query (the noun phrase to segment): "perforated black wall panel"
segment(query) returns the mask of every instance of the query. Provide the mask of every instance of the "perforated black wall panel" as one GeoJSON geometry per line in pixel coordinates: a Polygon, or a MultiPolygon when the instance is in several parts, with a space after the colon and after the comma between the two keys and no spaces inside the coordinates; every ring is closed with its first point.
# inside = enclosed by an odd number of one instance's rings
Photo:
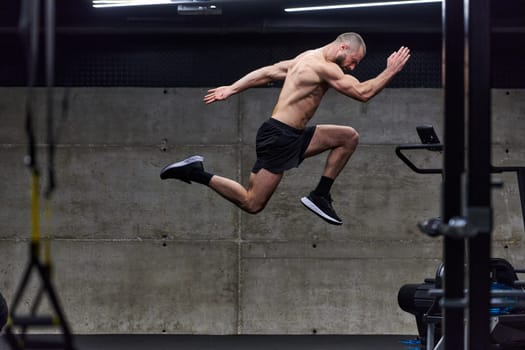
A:
{"type": "MultiPolygon", "coordinates": [[[[288,59],[307,49],[319,47],[333,40],[338,33],[294,34],[225,34],[221,35],[199,34],[136,34],[112,35],[106,34],[58,35],[56,51],[56,86],[140,86],[163,87],[207,87],[228,84],[252,70],[284,59],[288,59]]],[[[391,82],[390,87],[405,88],[418,87],[435,88],[441,86],[441,37],[440,33],[416,34],[363,34],[369,53],[353,73],[359,80],[372,78],[384,69],[387,57],[402,45],[408,46],[412,51],[412,57],[404,70],[391,82]]],[[[522,67],[525,55],[524,34],[508,39],[497,37],[493,44],[493,86],[499,88],[525,88],[525,72],[522,67]]],[[[0,86],[22,86],[27,83],[26,62],[22,45],[16,35],[1,34],[0,37],[7,51],[0,58],[0,86]]],[[[43,60],[40,56],[38,84],[43,85],[43,60]]]]}

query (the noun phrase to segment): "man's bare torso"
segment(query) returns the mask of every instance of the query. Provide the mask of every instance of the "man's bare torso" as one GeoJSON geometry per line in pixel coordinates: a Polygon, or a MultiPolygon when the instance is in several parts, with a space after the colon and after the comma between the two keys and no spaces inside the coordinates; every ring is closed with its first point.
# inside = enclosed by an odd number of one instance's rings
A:
{"type": "Polygon", "coordinates": [[[273,111],[272,117],[286,124],[299,129],[303,129],[314,114],[328,88],[328,84],[321,79],[318,73],[319,69],[322,65],[334,64],[325,60],[321,49],[307,51],[297,57],[289,69],[277,103],[273,111]]]}

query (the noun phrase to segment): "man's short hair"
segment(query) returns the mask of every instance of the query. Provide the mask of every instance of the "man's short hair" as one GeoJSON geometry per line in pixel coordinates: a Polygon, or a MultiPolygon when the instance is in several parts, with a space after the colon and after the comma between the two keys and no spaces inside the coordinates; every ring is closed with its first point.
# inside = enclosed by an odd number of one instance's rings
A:
{"type": "Polygon", "coordinates": [[[363,47],[363,53],[366,54],[366,46],[364,41],[362,37],[358,34],[354,32],[349,32],[341,34],[336,38],[336,42],[340,42],[348,44],[351,49],[356,50],[360,48],[358,47],[363,47]]]}

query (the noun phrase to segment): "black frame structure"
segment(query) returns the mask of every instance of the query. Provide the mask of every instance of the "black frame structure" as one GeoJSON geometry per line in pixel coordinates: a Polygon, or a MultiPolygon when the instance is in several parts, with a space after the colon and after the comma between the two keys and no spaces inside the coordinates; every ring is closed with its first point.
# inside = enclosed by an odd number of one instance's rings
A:
{"type": "MultiPolygon", "coordinates": [[[[463,0],[444,0],[443,5],[443,38],[444,64],[443,69],[444,103],[444,140],[442,212],[443,222],[447,222],[452,218],[461,215],[462,191],[461,181],[464,170],[464,133],[465,117],[464,113],[465,105],[464,70],[465,59],[464,54],[464,13],[463,0]]],[[[444,319],[442,327],[444,335],[445,348],[457,350],[464,347],[464,309],[460,307],[452,307],[451,302],[464,299],[464,260],[465,240],[444,236],[443,259],[446,271],[443,283],[445,302],[443,311],[444,319]]]]}
{"type": "Polygon", "coordinates": [[[444,169],[442,217],[446,223],[455,216],[463,216],[466,220],[463,237],[452,237],[445,234],[443,253],[445,268],[443,309],[444,319],[444,347],[448,350],[469,349],[484,350],[489,348],[490,317],[489,313],[490,299],[489,267],[492,225],[491,190],[491,96],[490,67],[490,0],[444,0],[443,5],[443,32],[445,107],[444,158],[444,169]],[[468,250],[468,295],[464,296],[465,264],[465,255],[468,250]],[[465,110],[468,106],[468,137],[467,152],[465,158],[465,110]],[[465,330],[465,315],[468,317],[465,330]]]}
{"type": "Polygon", "coordinates": [[[468,239],[468,267],[469,271],[468,287],[469,291],[468,322],[469,327],[467,337],[469,349],[485,350],[489,348],[490,318],[490,271],[492,218],[491,195],[491,91],[490,68],[490,42],[491,34],[490,11],[490,0],[475,0],[468,2],[468,24],[465,29],[468,33],[466,46],[468,51],[468,156],[467,191],[467,218],[469,225],[473,228],[475,235],[468,239]]]}

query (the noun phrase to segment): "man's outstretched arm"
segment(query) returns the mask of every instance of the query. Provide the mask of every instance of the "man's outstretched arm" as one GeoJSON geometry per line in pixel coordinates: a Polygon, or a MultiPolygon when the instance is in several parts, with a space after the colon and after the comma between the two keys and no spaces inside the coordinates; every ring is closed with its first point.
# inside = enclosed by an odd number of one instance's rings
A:
{"type": "Polygon", "coordinates": [[[395,75],[401,71],[410,57],[410,50],[405,47],[401,47],[399,50],[391,54],[387,60],[387,66],[384,71],[374,78],[363,82],[358,81],[354,76],[346,75],[339,69],[335,69],[332,67],[324,71],[324,79],[334,88],[338,91],[348,96],[360,101],[365,102],[379,93],[390,81],[395,75]]]}
{"type": "Polygon", "coordinates": [[[208,90],[208,94],[204,98],[204,103],[209,104],[218,101],[224,100],[233,95],[252,87],[263,85],[276,80],[284,80],[289,69],[295,60],[285,60],[272,65],[263,67],[249,73],[231,85],[223,86],[208,90]]]}

